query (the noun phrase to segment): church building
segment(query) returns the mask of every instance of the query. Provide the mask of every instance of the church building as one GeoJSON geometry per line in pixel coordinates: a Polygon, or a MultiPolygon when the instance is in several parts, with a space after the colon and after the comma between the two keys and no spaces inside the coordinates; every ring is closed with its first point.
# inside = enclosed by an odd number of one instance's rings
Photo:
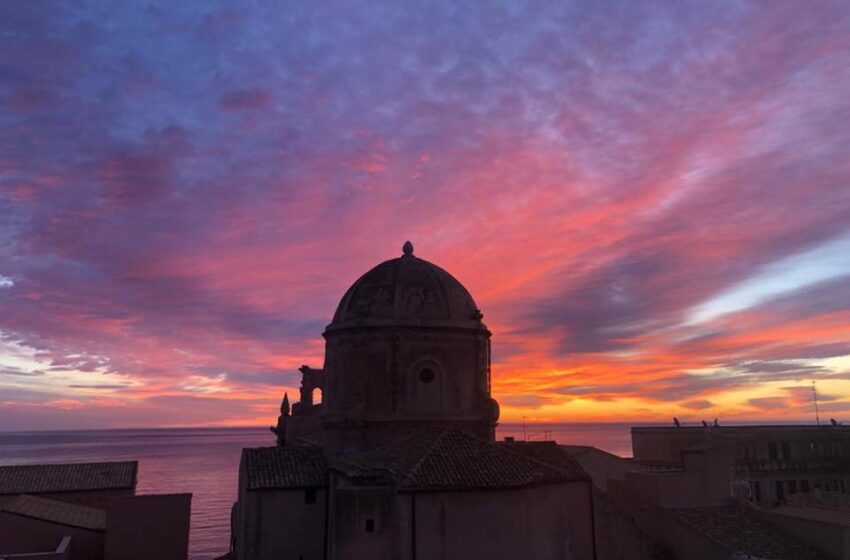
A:
{"type": "Polygon", "coordinates": [[[412,243],[406,242],[401,256],[373,267],[348,289],[323,334],[326,344],[323,368],[303,367],[299,401],[291,405],[285,395],[275,432],[278,445],[243,450],[239,474],[238,498],[232,509],[232,557],[239,560],[400,559],[404,560],[499,559],[593,560],[595,556],[591,479],[573,459],[554,442],[497,442],[494,435],[500,410],[490,391],[490,333],[476,304],[466,288],[446,271],[414,255],[412,243]]]}

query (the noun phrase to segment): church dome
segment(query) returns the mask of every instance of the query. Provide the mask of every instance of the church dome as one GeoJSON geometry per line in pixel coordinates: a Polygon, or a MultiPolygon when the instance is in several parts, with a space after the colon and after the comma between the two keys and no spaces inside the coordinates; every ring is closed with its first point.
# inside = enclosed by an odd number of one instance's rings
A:
{"type": "Polygon", "coordinates": [[[383,262],[362,275],[347,291],[341,300],[328,329],[352,326],[441,325],[460,327],[482,328],[480,312],[468,290],[456,279],[443,269],[427,261],[414,256],[412,244],[408,241],[403,245],[403,256],[383,262]]]}

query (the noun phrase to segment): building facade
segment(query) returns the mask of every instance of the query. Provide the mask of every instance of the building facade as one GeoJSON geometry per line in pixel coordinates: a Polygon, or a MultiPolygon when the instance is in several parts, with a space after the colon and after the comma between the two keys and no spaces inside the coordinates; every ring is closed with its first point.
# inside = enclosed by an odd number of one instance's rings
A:
{"type": "Polygon", "coordinates": [[[0,466],[0,560],[138,560],[186,560],[188,551],[191,494],[136,495],[138,463],[134,461],[116,462],[0,466]]]}
{"type": "Polygon", "coordinates": [[[794,494],[821,491],[846,493],[850,488],[850,426],[830,425],[784,425],[632,428],[632,436],[634,459],[646,466],[658,469],[675,468],[682,463],[682,458],[695,449],[708,446],[727,446],[730,450],[733,482],[749,486],[749,499],[763,506],[777,506],[794,494]]]}
{"type": "Polygon", "coordinates": [[[463,285],[442,269],[415,256],[410,242],[404,244],[402,256],[380,264],[357,280],[345,294],[324,334],[326,346],[323,368],[303,366],[299,402],[291,404],[285,395],[276,428],[278,446],[244,450],[240,467],[238,499],[233,508],[231,556],[243,560],[280,559],[455,559],[468,558],[595,559],[591,482],[579,465],[554,442],[517,443],[494,441],[499,409],[490,392],[490,334],[472,297],[463,285]]]}

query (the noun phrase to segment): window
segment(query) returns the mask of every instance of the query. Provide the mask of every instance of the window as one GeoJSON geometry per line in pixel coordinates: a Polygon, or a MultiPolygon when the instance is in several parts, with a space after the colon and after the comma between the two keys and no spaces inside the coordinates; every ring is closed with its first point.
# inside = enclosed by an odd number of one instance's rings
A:
{"type": "Polygon", "coordinates": [[[433,381],[435,377],[435,374],[433,370],[429,368],[425,368],[420,371],[419,375],[420,379],[423,383],[429,383],[433,381]]]}
{"type": "Polygon", "coordinates": [[[801,490],[804,494],[805,493],[809,492],[809,482],[806,478],[805,480],[801,480],[801,490]]]}
{"type": "Polygon", "coordinates": [[[788,481],[788,493],[791,494],[796,494],[797,492],[797,481],[795,480],[792,480],[788,481]]]}
{"type": "Polygon", "coordinates": [[[785,459],[790,459],[791,457],[790,445],[788,441],[783,441],[782,443],[781,441],[782,458],[785,459]]]}
{"type": "Polygon", "coordinates": [[[777,500],[781,500],[784,498],[784,494],[783,483],[782,481],[775,481],[775,486],[776,496],[777,500]]]}
{"type": "Polygon", "coordinates": [[[772,461],[773,460],[777,459],[778,455],[777,450],[777,443],[772,441],[770,442],[769,443],[769,457],[772,461]]]}
{"type": "Polygon", "coordinates": [[[305,504],[312,504],[316,503],[316,488],[309,488],[305,490],[305,504]]]}
{"type": "Polygon", "coordinates": [[[761,493],[760,482],[758,481],[753,481],[753,495],[756,502],[757,502],[761,501],[761,493]]]}
{"type": "Polygon", "coordinates": [[[372,518],[367,518],[365,522],[365,531],[370,533],[375,531],[375,520],[372,518]]]}

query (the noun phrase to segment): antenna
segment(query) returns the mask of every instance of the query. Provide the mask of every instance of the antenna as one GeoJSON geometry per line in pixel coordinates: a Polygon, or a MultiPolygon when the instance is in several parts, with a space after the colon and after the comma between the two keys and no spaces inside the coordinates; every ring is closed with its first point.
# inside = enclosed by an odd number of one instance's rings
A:
{"type": "Polygon", "coordinates": [[[820,425],[819,416],[819,410],[818,405],[816,385],[816,381],[812,380],[812,389],[813,393],[815,410],[816,414],[816,421],[818,426],[820,425]]]}

